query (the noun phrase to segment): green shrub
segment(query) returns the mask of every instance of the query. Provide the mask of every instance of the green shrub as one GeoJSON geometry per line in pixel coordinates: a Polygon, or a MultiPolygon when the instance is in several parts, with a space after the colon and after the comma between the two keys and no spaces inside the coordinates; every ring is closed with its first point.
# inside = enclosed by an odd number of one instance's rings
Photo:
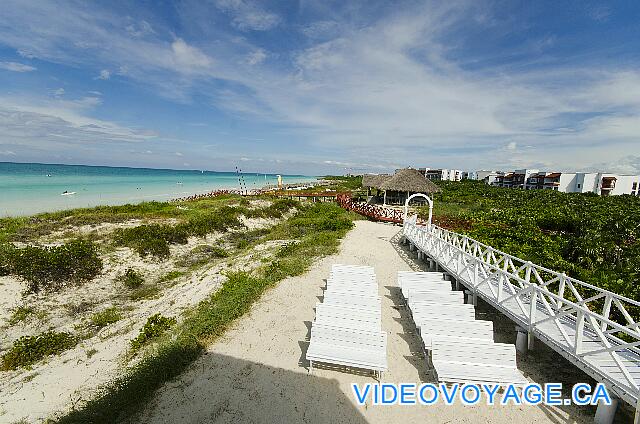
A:
{"type": "Polygon", "coordinates": [[[81,283],[91,280],[102,271],[103,263],[99,257],[96,245],[89,241],[77,239],[60,246],[39,248],[34,246],[29,246],[19,249],[7,249],[2,253],[9,256],[2,262],[10,264],[10,273],[19,276],[27,282],[27,288],[29,292],[36,293],[43,289],[58,289],[65,283],[81,283]]]}
{"type": "Polygon", "coordinates": [[[233,228],[240,228],[242,225],[238,218],[242,210],[238,208],[228,206],[224,206],[210,212],[191,218],[185,226],[186,230],[190,235],[201,236],[201,237],[214,232],[225,232],[233,228]]]}
{"type": "Polygon", "coordinates": [[[125,273],[120,279],[127,288],[134,289],[138,288],[144,284],[145,280],[138,272],[131,268],[128,268],[125,273]]]}
{"type": "Polygon", "coordinates": [[[132,291],[128,296],[130,300],[135,301],[146,299],[156,298],[160,292],[160,288],[154,285],[145,285],[132,291]]]}
{"type": "Polygon", "coordinates": [[[95,327],[99,329],[116,322],[122,319],[122,315],[116,307],[111,307],[104,310],[94,314],[91,318],[91,322],[95,327]]]}
{"type": "Polygon", "coordinates": [[[231,233],[226,236],[226,241],[233,245],[236,249],[243,249],[247,247],[251,244],[265,238],[270,233],[270,229],[264,228],[262,229],[258,229],[246,231],[239,232],[235,232],[231,233]]]}
{"type": "Polygon", "coordinates": [[[149,318],[137,337],[131,341],[131,344],[133,351],[137,351],[151,340],[156,339],[166,332],[170,327],[176,324],[176,319],[172,317],[165,317],[159,314],[155,314],[149,318]]]}
{"type": "Polygon", "coordinates": [[[16,248],[11,245],[3,243],[4,244],[0,244],[0,276],[4,276],[12,274],[12,259],[15,253],[16,248]]]}
{"type": "Polygon", "coordinates": [[[71,334],[66,332],[58,333],[52,331],[48,331],[35,336],[24,336],[14,342],[13,346],[2,356],[1,370],[14,370],[23,367],[28,367],[40,360],[48,356],[58,354],[75,346],[78,340],[71,334]]]}
{"type": "Polygon", "coordinates": [[[190,267],[199,266],[210,262],[216,259],[228,257],[229,253],[224,249],[218,246],[200,245],[193,249],[186,255],[176,262],[176,265],[183,267],[190,267]]]}
{"type": "Polygon", "coordinates": [[[185,273],[185,272],[175,270],[177,271],[171,271],[164,275],[158,279],[157,283],[162,283],[171,281],[176,279],[186,274],[185,273]]]}
{"type": "Polygon", "coordinates": [[[243,225],[238,219],[241,209],[227,206],[223,206],[212,211],[208,211],[192,217],[186,222],[174,226],[153,224],[147,225],[141,225],[133,228],[117,229],[114,235],[114,241],[116,245],[131,247],[141,256],[151,255],[162,258],[168,257],[170,253],[169,244],[186,244],[189,236],[198,236],[202,237],[217,231],[226,231],[232,228],[238,228],[243,225]]]}
{"type": "Polygon", "coordinates": [[[35,309],[31,307],[27,306],[18,306],[13,312],[9,320],[9,325],[14,325],[20,322],[24,321],[30,316],[36,313],[35,309]]]}
{"type": "Polygon", "coordinates": [[[136,251],[140,256],[144,256],[151,255],[159,257],[165,257],[169,256],[169,244],[185,244],[188,239],[188,234],[183,226],[173,226],[153,224],[149,225],[142,225],[131,228],[117,229],[114,235],[115,244],[129,247],[136,251]]]}

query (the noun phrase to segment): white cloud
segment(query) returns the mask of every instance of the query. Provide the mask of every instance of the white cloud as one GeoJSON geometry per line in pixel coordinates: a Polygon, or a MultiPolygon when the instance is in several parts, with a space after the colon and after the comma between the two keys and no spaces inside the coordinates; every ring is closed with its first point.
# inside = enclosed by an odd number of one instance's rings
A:
{"type": "Polygon", "coordinates": [[[107,80],[110,78],[111,74],[109,70],[105,69],[102,69],[99,74],[96,78],[97,79],[103,80],[107,80]]]}
{"type": "Polygon", "coordinates": [[[310,24],[306,26],[301,29],[302,33],[308,37],[314,39],[322,40],[323,39],[328,39],[338,34],[339,34],[340,26],[338,22],[334,21],[328,21],[317,21],[310,24]]]}
{"type": "Polygon", "coordinates": [[[183,156],[183,153],[179,152],[175,152],[175,155],[180,157],[183,156]]]}
{"type": "Polygon", "coordinates": [[[30,72],[36,70],[36,68],[32,66],[23,64],[22,63],[12,62],[0,62],[0,69],[4,69],[4,70],[23,73],[24,72],[30,72]]]}
{"type": "Polygon", "coordinates": [[[0,151],[0,156],[14,156],[16,155],[15,152],[8,150],[3,150],[5,151],[0,151]]]}
{"type": "Polygon", "coordinates": [[[217,4],[218,8],[233,16],[232,24],[240,30],[245,30],[263,31],[271,29],[281,23],[281,19],[277,14],[266,11],[262,8],[258,2],[254,2],[250,0],[217,0],[217,4]]]}
{"type": "Polygon", "coordinates": [[[265,50],[263,49],[258,49],[248,54],[246,59],[247,63],[253,66],[262,63],[267,58],[267,54],[265,50]]]}
{"type": "Polygon", "coordinates": [[[195,72],[200,69],[208,69],[212,64],[212,59],[200,50],[197,48],[189,45],[182,39],[178,38],[173,42],[171,46],[173,53],[173,58],[176,68],[185,73],[190,73],[195,72]]]}
{"type": "Polygon", "coordinates": [[[54,96],[59,97],[64,95],[65,93],[65,89],[63,88],[58,88],[53,92],[54,96]]]}
{"type": "MultiPolygon", "coordinates": [[[[464,64],[464,48],[451,40],[468,24],[496,26],[501,23],[475,2],[429,3],[400,8],[376,21],[361,15],[355,6],[342,16],[330,11],[305,26],[292,26],[307,37],[297,50],[271,52],[251,44],[249,33],[244,38],[215,26],[210,15],[202,14],[202,24],[191,32],[166,40],[160,23],[152,25],[125,20],[97,8],[91,11],[81,5],[7,2],[6,12],[0,19],[0,43],[16,49],[24,56],[118,73],[158,94],[187,103],[196,91],[216,108],[224,108],[237,119],[249,119],[278,126],[276,135],[290,142],[270,148],[296,145],[297,156],[291,160],[308,163],[323,163],[317,158],[341,158],[325,166],[383,166],[390,169],[422,160],[437,161],[439,166],[481,166],[493,168],[499,159],[502,166],[537,164],[553,167],[586,166],[598,160],[613,162],[637,146],[640,129],[640,72],[603,63],[596,69],[562,63],[537,70],[486,66],[479,70],[471,70],[464,64]],[[22,23],[28,23],[29,34],[21,33],[22,23]],[[209,37],[190,38],[200,31],[209,37]],[[496,159],[496,150],[506,158],[496,159]]],[[[216,6],[230,17],[231,24],[244,31],[273,29],[283,20],[260,3],[238,0],[219,0],[216,6]]],[[[542,50],[563,41],[551,35],[527,44],[527,48],[542,50]]],[[[88,120],[87,108],[77,114],[88,120]]],[[[238,157],[238,152],[228,152],[230,157],[238,157]]]]}
{"type": "Polygon", "coordinates": [[[92,118],[88,115],[100,102],[98,98],[87,97],[72,100],[35,98],[24,95],[12,97],[8,96],[0,97],[0,143],[13,143],[22,146],[46,150],[64,149],[73,146],[120,143],[136,143],[150,140],[156,138],[156,134],[150,131],[125,127],[112,122],[92,118]]]}
{"type": "Polygon", "coordinates": [[[126,30],[131,36],[136,37],[142,37],[151,34],[155,33],[151,25],[146,20],[141,20],[140,22],[131,24],[126,26],[126,30]]]}

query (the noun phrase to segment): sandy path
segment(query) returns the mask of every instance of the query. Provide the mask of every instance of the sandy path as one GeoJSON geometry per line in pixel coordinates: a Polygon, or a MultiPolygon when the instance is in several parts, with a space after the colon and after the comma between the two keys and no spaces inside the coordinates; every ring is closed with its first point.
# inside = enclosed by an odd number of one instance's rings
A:
{"type": "MultiPolygon", "coordinates": [[[[416,383],[432,381],[425,361],[416,353],[419,344],[405,313],[393,303],[397,298],[395,278],[398,270],[417,269],[416,265],[395,242],[399,227],[360,220],[343,242],[339,254],[321,260],[305,275],[288,279],[264,295],[260,302],[199,360],[176,381],[167,384],[145,411],[142,422],[173,423],[241,422],[246,423],[281,422],[347,422],[396,423],[494,422],[498,423],[543,422],[592,422],[593,410],[574,407],[563,408],[520,406],[499,407],[454,405],[416,406],[377,406],[357,407],[352,399],[351,383],[375,382],[368,376],[327,369],[314,369],[312,376],[307,373],[308,362],[304,359],[310,324],[314,316],[314,306],[321,294],[321,286],[333,263],[361,264],[375,267],[383,300],[383,329],[389,333],[388,344],[389,371],[385,373],[383,382],[416,383]]],[[[541,353],[518,359],[519,366],[529,378],[542,383],[558,374],[544,370],[549,368],[555,371],[564,366],[555,355],[541,349],[541,353]]],[[[513,338],[513,326],[480,306],[478,313],[496,321],[496,341],[513,338]]]]}

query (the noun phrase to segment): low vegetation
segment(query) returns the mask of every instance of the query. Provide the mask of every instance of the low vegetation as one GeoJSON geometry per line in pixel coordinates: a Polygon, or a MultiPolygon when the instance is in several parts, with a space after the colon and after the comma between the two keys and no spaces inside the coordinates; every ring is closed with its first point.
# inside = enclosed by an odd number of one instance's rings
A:
{"type": "Polygon", "coordinates": [[[101,272],[103,267],[102,261],[99,257],[97,246],[91,241],[77,239],[60,246],[48,247],[29,246],[22,248],[17,248],[10,245],[3,246],[0,250],[0,269],[4,275],[15,275],[27,282],[27,290],[32,293],[36,293],[42,290],[53,290],[58,289],[67,283],[80,284],[91,280],[101,272]]]}
{"type": "Polygon", "coordinates": [[[31,317],[36,314],[36,310],[32,307],[28,306],[20,306],[15,308],[8,322],[10,325],[14,325],[18,323],[23,322],[27,320],[31,317]]]}
{"type": "Polygon", "coordinates": [[[177,322],[176,318],[170,317],[165,317],[159,314],[152,315],[154,316],[149,317],[147,321],[137,337],[131,341],[131,345],[133,352],[137,351],[151,341],[159,338],[177,322]]]}
{"type": "MultiPolygon", "coordinates": [[[[442,192],[435,196],[435,223],[457,232],[464,233],[475,239],[505,252],[633,299],[640,299],[640,285],[636,284],[640,276],[640,198],[628,195],[603,197],[594,194],[562,193],[551,190],[522,190],[491,187],[480,182],[464,181],[460,182],[439,182],[442,192]]],[[[640,308],[630,308],[636,320],[640,318],[640,308]]],[[[429,210],[424,209],[420,212],[426,217],[429,210]]],[[[584,292],[583,296],[587,298],[592,294],[584,292]]]]}
{"type": "Polygon", "coordinates": [[[122,315],[117,307],[110,307],[92,315],[90,320],[92,324],[96,329],[100,329],[116,322],[122,319],[122,315]]]}
{"type": "Polygon", "coordinates": [[[105,423],[135,420],[135,415],[161,385],[180,374],[201,355],[205,347],[224,333],[233,322],[249,310],[251,306],[266,290],[285,278],[305,272],[316,258],[337,252],[341,239],[353,225],[352,220],[354,215],[329,202],[307,205],[300,205],[294,216],[261,233],[260,240],[289,240],[290,244],[280,250],[277,258],[266,263],[251,273],[244,272],[230,273],[222,287],[208,298],[189,311],[181,322],[172,326],[165,334],[151,338],[157,341],[157,348],[145,355],[121,377],[100,389],[100,394],[81,408],[73,411],[58,420],[59,424],[84,422],[105,423]]]}
{"type": "Polygon", "coordinates": [[[125,287],[132,289],[136,289],[142,286],[145,282],[144,277],[135,270],[129,267],[122,276],[121,280],[125,287]]]}
{"type": "Polygon", "coordinates": [[[78,340],[71,334],[66,332],[59,333],[52,331],[48,331],[35,336],[24,336],[15,341],[13,345],[2,357],[2,361],[0,365],[0,370],[6,371],[21,368],[28,368],[33,364],[49,356],[58,354],[75,346],[78,340]]]}

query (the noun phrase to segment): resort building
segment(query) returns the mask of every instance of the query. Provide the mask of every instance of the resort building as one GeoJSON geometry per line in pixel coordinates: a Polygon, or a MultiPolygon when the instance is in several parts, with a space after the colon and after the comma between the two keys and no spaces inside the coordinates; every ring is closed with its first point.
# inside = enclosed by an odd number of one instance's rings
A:
{"type": "Polygon", "coordinates": [[[463,173],[461,170],[449,169],[440,169],[422,168],[417,169],[429,180],[434,181],[461,181],[463,178],[463,173]]]}
{"type": "Polygon", "coordinates": [[[488,170],[478,170],[469,172],[469,176],[468,178],[472,180],[483,181],[487,184],[493,184],[499,176],[504,175],[504,173],[500,171],[488,170]]]}
{"type": "Polygon", "coordinates": [[[368,203],[377,203],[381,202],[385,205],[402,205],[410,195],[417,193],[422,193],[431,194],[440,191],[439,187],[426,178],[422,171],[410,168],[404,168],[396,171],[395,175],[374,175],[368,174],[363,176],[363,187],[367,187],[369,194],[368,203]]]}
{"type": "Polygon", "coordinates": [[[521,169],[501,175],[497,175],[493,183],[493,185],[501,187],[512,188],[520,188],[524,189],[527,181],[531,175],[540,173],[538,169],[521,169]]]}
{"type": "Polygon", "coordinates": [[[595,193],[603,196],[628,194],[635,195],[640,195],[640,175],[623,175],[608,173],[577,173],[555,172],[542,172],[535,170],[516,170],[501,177],[497,177],[493,185],[502,187],[532,189],[542,189],[574,193],[595,193]]]}

